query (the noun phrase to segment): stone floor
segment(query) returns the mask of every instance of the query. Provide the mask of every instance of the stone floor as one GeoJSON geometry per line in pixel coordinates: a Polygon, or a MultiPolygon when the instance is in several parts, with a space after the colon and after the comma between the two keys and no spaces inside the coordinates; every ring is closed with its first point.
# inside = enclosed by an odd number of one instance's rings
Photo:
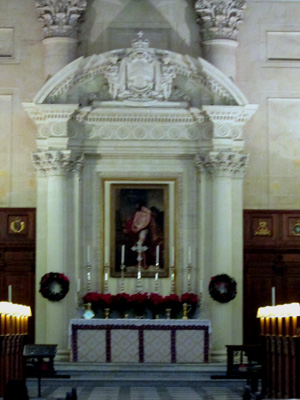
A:
{"type": "MultiPolygon", "coordinates": [[[[59,363],[54,366],[58,375],[69,375],[69,378],[54,378],[41,380],[41,395],[40,400],[64,400],[67,392],[70,392],[72,388],[76,388],[78,400],[208,400],[233,400],[242,399],[246,381],[229,379],[211,378],[213,376],[225,376],[226,369],[224,364],[192,364],[188,365],[178,364],[163,365],[159,364],[144,365],[140,364],[120,365],[72,363],[59,363]]],[[[38,399],[38,383],[36,378],[28,378],[26,382],[30,399],[38,399]]]]}

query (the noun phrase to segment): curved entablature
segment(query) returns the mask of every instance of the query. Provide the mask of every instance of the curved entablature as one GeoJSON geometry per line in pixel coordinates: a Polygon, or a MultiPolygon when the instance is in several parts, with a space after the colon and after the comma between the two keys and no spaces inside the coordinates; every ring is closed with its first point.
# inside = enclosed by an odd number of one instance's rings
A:
{"type": "Polygon", "coordinates": [[[69,64],[47,82],[35,97],[34,104],[79,104],[83,106],[105,106],[118,103],[118,105],[143,107],[160,106],[172,107],[185,104],[185,107],[201,107],[205,105],[235,105],[244,106],[248,104],[247,99],[232,81],[219,70],[202,58],[197,59],[169,51],[149,48],[147,40],[140,38],[132,42],[132,48],[115,50],[85,58],[81,57],[69,64]]]}

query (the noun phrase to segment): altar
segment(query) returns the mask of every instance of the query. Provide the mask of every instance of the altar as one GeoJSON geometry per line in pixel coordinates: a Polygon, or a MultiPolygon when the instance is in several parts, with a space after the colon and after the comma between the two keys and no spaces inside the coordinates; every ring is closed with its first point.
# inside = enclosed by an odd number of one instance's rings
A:
{"type": "Polygon", "coordinates": [[[209,320],[193,320],[159,319],[155,320],[145,319],[94,319],[90,320],[80,319],[71,319],[69,329],[73,362],[123,363],[129,362],[134,363],[203,363],[209,361],[209,335],[211,331],[211,325],[209,320]]]}

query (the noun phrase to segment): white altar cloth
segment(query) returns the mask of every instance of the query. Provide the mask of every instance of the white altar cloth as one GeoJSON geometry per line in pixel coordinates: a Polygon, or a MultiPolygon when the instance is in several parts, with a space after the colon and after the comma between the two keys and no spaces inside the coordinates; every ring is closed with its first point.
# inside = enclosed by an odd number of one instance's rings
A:
{"type": "Polygon", "coordinates": [[[209,334],[211,330],[210,320],[172,320],[160,319],[156,320],[138,319],[94,319],[90,320],[80,319],[72,319],[70,322],[69,331],[71,338],[73,361],[84,362],[109,362],[165,363],[197,363],[208,362],[209,348],[209,334]]]}

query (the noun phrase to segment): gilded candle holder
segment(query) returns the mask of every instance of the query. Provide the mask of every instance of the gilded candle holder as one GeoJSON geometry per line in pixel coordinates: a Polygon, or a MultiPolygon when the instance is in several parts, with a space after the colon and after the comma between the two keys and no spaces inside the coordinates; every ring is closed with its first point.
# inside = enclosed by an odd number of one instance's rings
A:
{"type": "Polygon", "coordinates": [[[110,308],[106,308],[105,307],[104,312],[105,319],[108,319],[109,317],[110,312],[110,308]]]}
{"type": "Polygon", "coordinates": [[[182,319],[187,320],[188,318],[188,313],[191,309],[192,308],[191,305],[187,304],[188,303],[183,303],[183,314],[182,319]]]}

